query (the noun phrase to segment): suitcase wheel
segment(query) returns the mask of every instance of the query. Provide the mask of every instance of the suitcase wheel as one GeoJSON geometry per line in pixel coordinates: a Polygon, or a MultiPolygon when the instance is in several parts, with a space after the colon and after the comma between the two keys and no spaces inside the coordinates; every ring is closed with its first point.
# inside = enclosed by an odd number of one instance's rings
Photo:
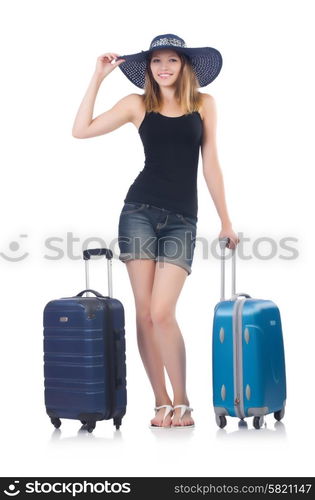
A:
{"type": "Polygon", "coordinates": [[[264,417],[262,416],[255,416],[253,420],[253,424],[255,428],[256,429],[260,429],[262,426],[264,422],[264,417]]]}
{"type": "Polygon", "coordinates": [[[87,432],[92,433],[96,426],[96,421],[92,420],[87,420],[89,421],[83,420],[81,420],[82,425],[83,423],[81,430],[84,431],[89,431],[87,432]]]}
{"type": "Polygon", "coordinates": [[[87,421],[84,427],[89,433],[92,433],[96,426],[96,421],[87,421]]]}
{"type": "Polygon", "coordinates": [[[120,417],[117,417],[113,419],[113,422],[116,428],[116,430],[119,430],[122,420],[120,417]]]}
{"type": "Polygon", "coordinates": [[[53,424],[56,429],[58,429],[61,425],[61,420],[59,418],[53,417],[50,419],[52,424],[53,424]]]}
{"type": "Polygon", "coordinates": [[[280,421],[284,416],[285,410],[283,407],[282,409],[276,412],[274,412],[274,418],[278,421],[280,421]]]}
{"type": "Polygon", "coordinates": [[[216,415],[216,421],[217,425],[221,428],[224,428],[226,426],[227,422],[226,417],[221,415],[220,416],[216,415]]]}

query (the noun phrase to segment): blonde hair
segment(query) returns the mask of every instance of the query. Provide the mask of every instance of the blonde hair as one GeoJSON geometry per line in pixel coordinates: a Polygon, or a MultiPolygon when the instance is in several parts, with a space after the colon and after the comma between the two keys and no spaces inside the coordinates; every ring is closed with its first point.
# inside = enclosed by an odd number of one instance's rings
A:
{"type": "MultiPolygon", "coordinates": [[[[177,52],[177,54],[181,61],[181,69],[176,82],[175,97],[183,111],[184,114],[191,113],[194,111],[199,111],[201,104],[201,93],[197,90],[200,85],[189,60],[185,55],[177,52]]],[[[150,65],[152,55],[152,51],[147,60],[147,66],[145,76],[145,84],[143,98],[145,106],[147,112],[158,112],[161,110],[162,104],[160,89],[158,84],[153,77],[150,65]]]]}

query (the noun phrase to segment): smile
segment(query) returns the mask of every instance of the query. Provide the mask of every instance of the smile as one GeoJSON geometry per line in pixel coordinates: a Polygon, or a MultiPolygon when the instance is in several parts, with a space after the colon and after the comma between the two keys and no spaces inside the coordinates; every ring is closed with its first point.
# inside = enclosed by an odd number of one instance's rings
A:
{"type": "Polygon", "coordinates": [[[160,73],[162,74],[158,74],[159,77],[164,79],[166,78],[170,78],[168,77],[172,76],[172,74],[164,73],[160,73]]]}

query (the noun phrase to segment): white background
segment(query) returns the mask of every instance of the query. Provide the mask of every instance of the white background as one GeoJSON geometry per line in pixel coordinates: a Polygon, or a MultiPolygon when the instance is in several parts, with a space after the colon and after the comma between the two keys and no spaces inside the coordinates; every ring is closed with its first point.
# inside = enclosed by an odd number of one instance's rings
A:
{"type": "MultiPolygon", "coordinates": [[[[0,209],[1,219],[0,262],[1,284],[1,475],[68,476],[293,476],[314,475],[314,465],[306,456],[314,444],[314,336],[313,305],[314,259],[313,188],[314,150],[314,33],[311,1],[231,0],[132,2],[91,0],[43,1],[1,1],[1,184],[0,209]],[[80,258],[82,246],[88,238],[102,238],[107,245],[117,238],[118,218],[127,189],[143,166],[143,148],[135,127],[131,123],[108,135],[86,140],[73,139],[71,132],[74,117],[92,75],[97,56],[109,50],[123,55],[147,49],[154,36],[171,32],[183,37],[189,46],[214,46],[223,54],[223,68],[218,78],[202,91],[212,94],[217,102],[219,159],[224,175],[228,207],[234,229],[248,239],[242,249],[249,259],[238,256],[237,291],[276,301],[281,311],[286,352],[288,396],[284,422],[276,426],[272,414],[266,418],[267,426],[257,432],[248,418],[248,430],[239,430],[237,419],[229,418],[225,430],[217,429],[212,406],[211,357],[211,332],[214,307],[219,298],[220,264],[212,251],[205,257],[198,242],[191,275],[187,280],[178,303],[177,318],[186,342],[188,371],[188,392],[196,423],[195,430],[150,430],[148,424],[153,415],[154,400],[137,350],[133,296],[125,266],[115,257],[113,263],[114,295],[125,304],[127,347],[128,407],[120,432],[115,432],[112,422],[100,422],[92,435],[78,434],[78,422],[64,420],[60,431],[54,431],[43,404],[42,310],[49,300],[73,295],[84,288],[84,266],[80,258]],[[275,247],[274,257],[262,259],[252,252],[259,238],[271,238],[275,247]],[[59,246],[66,255],[56,260],[46,258],[55,254],[44,246],[48,237],[60,238],[59,246]],[[296,238],[291,245],[298,251],[296,259],[283,259],[292,254],[281,247],[281,238],[296,238]],[[75,238],[72,258],[66,243],[67,232],[75,238]],[[26,254],[30,255],[16,262],[8,261],[26,254]]],[[[198,236],[208,242],[208,250],[220,231],[220,222],[203,177],[200,158],[198,183],[199,199],[198,236]]],[[[102,83],[94,113],[102,113],[126,94],[142,91],[131,84],[118,68],[102,83]]],[[[105,262],[96,260],[91,269],[93,287],[106,292],[105,262]]],[[[271,243],[257,244],[261,255],[269,256],[271,243]]]]}

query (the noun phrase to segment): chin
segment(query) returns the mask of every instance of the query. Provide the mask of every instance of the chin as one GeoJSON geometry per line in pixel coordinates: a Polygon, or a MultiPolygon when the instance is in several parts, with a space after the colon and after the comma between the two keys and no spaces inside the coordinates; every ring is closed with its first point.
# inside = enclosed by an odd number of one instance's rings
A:
{"type": "Polygon", "coordinates": [[[176,83],[176,79],[172,81],[163,81],[159,79],[158,80],[154,80],[158,83],[159,86],[172,86],[176,83]]]}
{"type": "Polygon", "coordinates": [[[170,82],[172,83],[166,82],[158,82],[158,83],[160,87],[164,87],[165,85],[165,87],[172,86],[176,83],[174,82],[170,82]]]}

